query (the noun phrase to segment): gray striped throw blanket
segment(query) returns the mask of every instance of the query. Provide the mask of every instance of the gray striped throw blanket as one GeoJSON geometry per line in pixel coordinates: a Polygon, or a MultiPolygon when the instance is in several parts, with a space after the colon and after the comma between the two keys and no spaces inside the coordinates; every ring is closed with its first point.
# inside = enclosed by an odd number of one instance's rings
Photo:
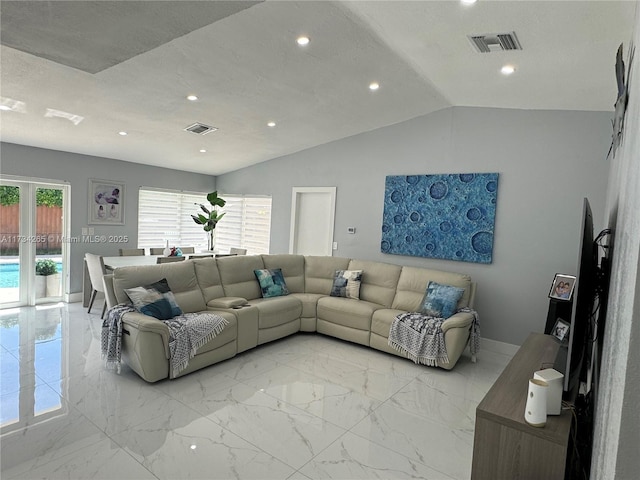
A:
{"type": "MultiPolygon", "coordinates": [[[[445,319],[414,312],[399,314],[393,321],[388,339],[388,345],[404,354],[415,363],[436,367],[439,361],[445,363],[449,362],[444,339],[444,335],[441,326],[445,319]]],[[[468,308],[462,308],[458,312],[470,313],[473,317],[470,333],[471,334],[470,347],[474,360],[479,347],[480,332],[477,312],[468,308]]]]}
{"type": "MultiPolygon", "coordinates": [[[[226,319],[216,314],[204,312],[202,313],[186,313],[168,320],[157,320],[166,324],[169,330],[170,365],[173,378],[188,366],[188,362],[195,354],[198,349],[218,335],[228,323],[226,319]]],[[[137,311],[130,304],[120,304],[109,310],[107,317],[103,322],[101,335],[102,356],[108,369],[120,372],[121,361],[122,323],[122,318],[125,313],[137,311]]]]}

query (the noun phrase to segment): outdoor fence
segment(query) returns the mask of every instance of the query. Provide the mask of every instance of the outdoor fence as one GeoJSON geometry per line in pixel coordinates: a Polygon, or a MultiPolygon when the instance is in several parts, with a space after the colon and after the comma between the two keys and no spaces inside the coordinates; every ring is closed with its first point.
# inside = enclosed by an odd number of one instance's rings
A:
{"type": "Polygon", "coordinates": [[[20,235],[20,204],[0,206],[0,255],[5,256],[18,255],[20,243],[36,243],[36,254],[61,254],[62,236],[62,207],[36,206],[36,235],[31,238],[20,235]]]}

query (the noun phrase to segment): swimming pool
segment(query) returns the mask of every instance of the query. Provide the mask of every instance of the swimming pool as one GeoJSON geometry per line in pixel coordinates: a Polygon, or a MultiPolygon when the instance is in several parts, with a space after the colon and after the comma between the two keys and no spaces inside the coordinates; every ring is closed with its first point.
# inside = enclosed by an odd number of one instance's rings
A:
{"type": "MultiPolygon", "coordinates": [[[[2,263],[0,266],[0,288],[15,288],[19,286],[19,263],[2,263]]],[[[62,271],[62,264],[59,262],[56,265],[59,273],[62,271]]]]}

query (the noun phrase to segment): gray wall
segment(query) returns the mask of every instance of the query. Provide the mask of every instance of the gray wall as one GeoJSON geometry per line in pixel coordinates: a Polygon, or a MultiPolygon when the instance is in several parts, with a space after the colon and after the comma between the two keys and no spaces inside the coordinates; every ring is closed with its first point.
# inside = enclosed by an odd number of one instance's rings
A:
{"type": "Polygon", "coordinates": [[[609,163],[605,159],[610,144],[611,114],[599,112],[532,111],[475,108],[450,108],[426,116],[289,155],[217,177],[217,187],[220,192],[266,194],[273,196],[271,253],[288,252],[290,225],[291,189],[295,186],[337,186],[335,237],[339,248],[333,255],[469,273],[478,284],[476,308],[480,315],[482,335],[487,338],[520,345],[531,331],[543,331],[548,307],[547,295],[555,273],[576,274],[583,197],[588,197],[594,212],[596,233],[602,228],[609,163]],[[385,175],[460,173],[498,172],[500,176],[496,217],[493,264],[487,265],[382,254],[380,247],[385,175]],[[356,235],[346,233],[349,226],[357,227],[356,235]]]}
{"type": "Polygon", "coordinates": [[[1,162],[0,171],[1,175],[12,175],[70,182],[71,188],[71,236],[81,236],[83,227],[88,227],[88,178],[94,178],[125,182],[125,226],[108,226],[92,225],[96,235],[129,236],[129,243],[75,243],[70,245],[70,293],[82,292],[82,264],[85,251],[102,255],[118,255],[118,248],[135,248],[137,244],[137,218],[138,190],[140,186],[154,187],[180,190],[208,192],[215,189],[215,177],[125,162],[117,160],[25,146],[7,143],[0,143],[1,162]]]}

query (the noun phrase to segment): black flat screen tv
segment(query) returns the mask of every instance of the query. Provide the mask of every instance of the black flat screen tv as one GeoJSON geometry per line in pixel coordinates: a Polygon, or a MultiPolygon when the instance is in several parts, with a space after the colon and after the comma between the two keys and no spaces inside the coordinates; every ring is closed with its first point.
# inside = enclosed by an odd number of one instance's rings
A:
{"type": "Polygon", "coordinates": [[[571,314],[569,337],[568,342],[562,344],[553,368],[564,375],[564,391],[566,396],[575,398],[580,381],[585,375],[584,367],[590,362],[591,350],[592,321],[595,296],[595,290],[597,271],[597,251],[594,241],[592,213],[588,199],[584,197],[579,237],[578,262],[578,268],[571,314]]]}

